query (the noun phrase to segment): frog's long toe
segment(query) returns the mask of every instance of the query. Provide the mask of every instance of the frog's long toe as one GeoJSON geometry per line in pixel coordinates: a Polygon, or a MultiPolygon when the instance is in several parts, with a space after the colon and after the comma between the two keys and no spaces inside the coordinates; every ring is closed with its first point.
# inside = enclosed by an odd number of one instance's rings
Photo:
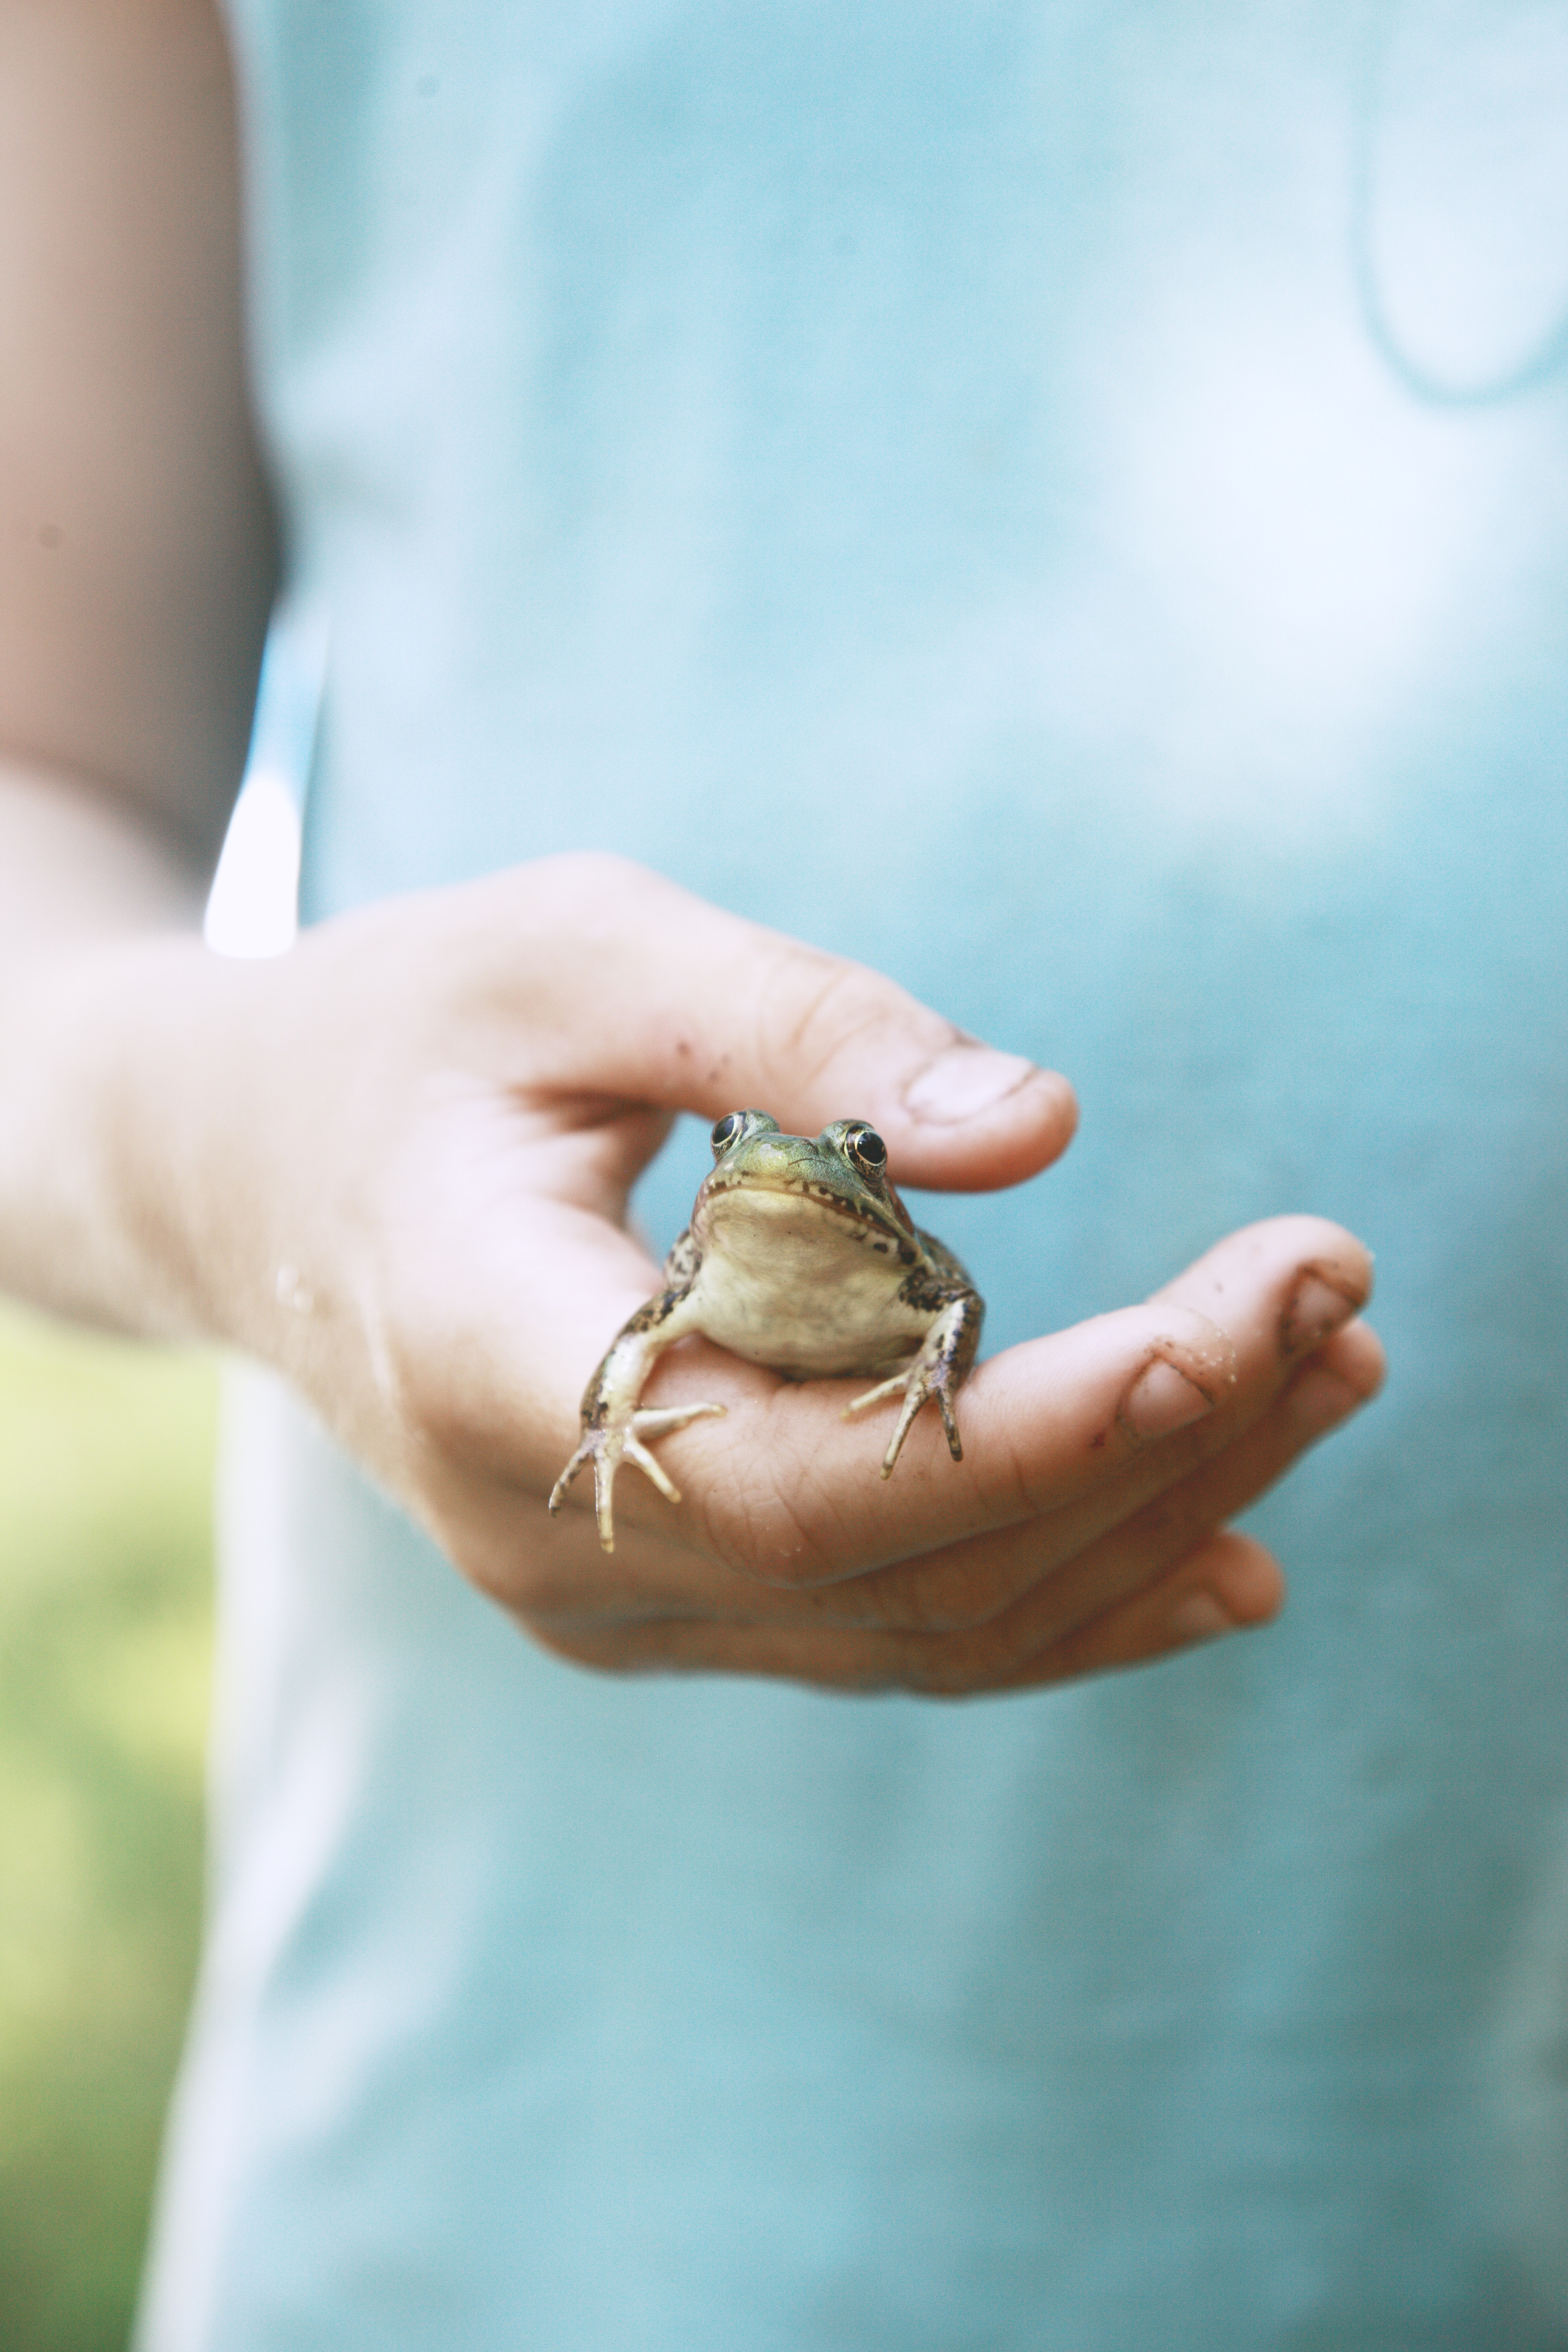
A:
{"type": "Polygon", "coordinates": [[[904,1371],[880,1382],[844,1406],[841,1417],[847,1419],[894,1395],[907,1395],[910,1375],[910,1371],[904,1371]]]}

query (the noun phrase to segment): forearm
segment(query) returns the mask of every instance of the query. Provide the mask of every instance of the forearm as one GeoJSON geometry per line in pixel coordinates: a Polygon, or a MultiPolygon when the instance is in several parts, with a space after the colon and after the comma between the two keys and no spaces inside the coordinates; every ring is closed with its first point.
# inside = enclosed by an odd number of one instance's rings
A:
{"type": "MultiPolygon", "coordinates": [[[[9,9],[0,87],[0,278],[5,294],[6,365],[0,373],[0,471],[8,488],[0,546],[0,1286],[76,1317],[152,1333],[206,1328],[209,1290],[171,1240],[174,1210],[196,1235],[218,1215],[226,1183],[216,1173],[195,1193],[179,1170],[212,1090],[206,1073],[237,1053],[204,1008],[235,981],[199,944],[205,862],[215,856],[239,778],[279,561],[270,497],[252,425],[245,366],[235,118],[222,24],[211,0],[132,0],[132,5],[9,9]]],[[[227,1136],[239,1131],[230,1084],[227,1136]]]]}
{"type": "Polygon", "coordinates": [[[179,1108],[189,1056],[188,1024],[176,1016],[183,1001],[211,984],[213,962],[200,944],[201,878],[156,830],[82,785],[0,763],[0,1286],[59,1314],[154,1336],[191,1332],[205,1320],[185,1251],[172,1245],[174,1167],[153,1140],[162,1131],[172,1156],[187,1124],[179,1108]]]}

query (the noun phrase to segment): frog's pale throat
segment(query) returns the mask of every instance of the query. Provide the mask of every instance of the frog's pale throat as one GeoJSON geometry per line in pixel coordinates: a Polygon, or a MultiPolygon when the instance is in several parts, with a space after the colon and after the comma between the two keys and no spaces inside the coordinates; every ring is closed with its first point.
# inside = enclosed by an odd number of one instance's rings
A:
{"type": "MultiPolygon", "coordinates": [[[[803,1378],[889,1370],[906,1362],[930,1328],[931,1314],[903,1299],[899,1256],[879,1227],[797,1187],[784,1191],[763,1185],[742,1185],[710,1198],[702,1222],[703,1263],[710,1271],[703,1329],[716,1343],[752,1361],[803,1378]]],[[[905,1242],[910,1265],[917,1253],[905,1242]]]]}

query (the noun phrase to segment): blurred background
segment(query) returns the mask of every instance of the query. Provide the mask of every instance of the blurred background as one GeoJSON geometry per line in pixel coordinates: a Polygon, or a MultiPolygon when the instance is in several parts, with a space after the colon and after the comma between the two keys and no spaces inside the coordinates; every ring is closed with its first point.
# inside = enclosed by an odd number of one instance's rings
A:
{"type": "Polygon", "coordinates": [[[0,2343],[6,2352],[121,2352],[132,2314],[160,2136],[195,1965],[202,1881],[201,1784],[208,1695],[211,1617],[210,1498],[218,1375],[210,1357],[165,1353],[65,1329],[0,1306],[0,2343]]]}

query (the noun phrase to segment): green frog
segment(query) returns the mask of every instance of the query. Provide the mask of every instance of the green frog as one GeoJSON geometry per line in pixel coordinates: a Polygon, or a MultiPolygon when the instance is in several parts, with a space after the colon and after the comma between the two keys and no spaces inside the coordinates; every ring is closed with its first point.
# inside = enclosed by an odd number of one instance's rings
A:
{"type": "Polygon", "coordinates": [[[903,1403],[880,1467],[890,1475],[913,1419],[929,1398],[936,1401],[953,1460],[963,1458],[952,1401],[976,1354],[984,1305],[962,1265],[938,1240],[915,1226],[888,1176],[886,1143],[863,1118],[835,1120],[816,1139],[785,1134],[766,1112],[748,1108],[721,1117],[710,1132],[715,1164],[699,1190],[689,1226],[677,1241],[663,1268],[664,1288],[631,1316],[590,1381],[581,1405],[582,1440],[552,1491],[548,1509],[555,1514],[578,1471],[593,1462],[598,1532],[605,1551],[614,1550],[613,1486],[622,1459],[634,1463],[672,1504],[681,1496],[645,1443],[726,1407],[710,1402],[643,1410],[637,1402],[659,1354],[679,1339],[698,1332],[737,1355],[793,1378],[885,1375],[845,1409],[846,1418],[898,1395],[903,1403]]]}

